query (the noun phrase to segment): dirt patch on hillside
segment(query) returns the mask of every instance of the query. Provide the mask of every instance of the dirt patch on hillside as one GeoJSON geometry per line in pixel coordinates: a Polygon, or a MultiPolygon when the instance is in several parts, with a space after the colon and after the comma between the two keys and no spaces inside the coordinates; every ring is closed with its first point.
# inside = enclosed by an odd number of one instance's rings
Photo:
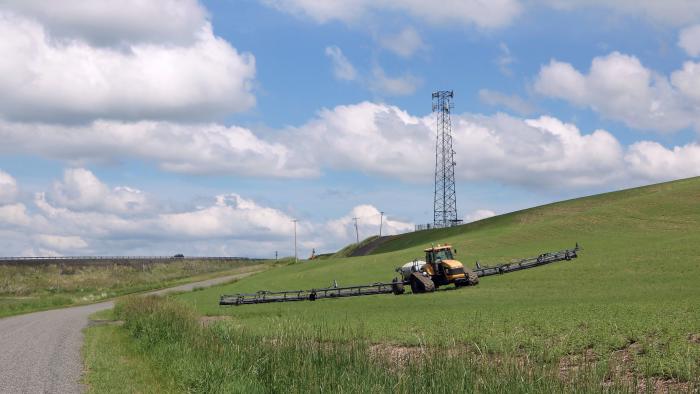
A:
{"type": "Polygon", "coordinates": [[[637,392],[647,392],[652,391],[656,393],[690,392],[690,382],[681,382],[676,379],[660,377],[646,377],[634,371],[634,360],[636,356],[644,352],[643,346],[633,341],[623,348],[616,351],[611,355],[609,362],[609,374],[603,383],[603,387],[609,388],[616,382],[620,382],[625,386],[632,389],[637,392]]]}
{"type": "MultiPolygon", "coordinates": [[[[483,352],[463,344],[446,348],[438,348],[380,343],[369,346],[370,358],[394,372],[401,371],[413,362],[418,362],[439,355],[446,357],[467,357],[472,359],[476,365],[488,365],[495,368],[504,368],[513,367],[529,376],[539,375],[543,372],[542,368],[526,354],[512,355],[483,352]]],[[[653,392],[658,393],[691,392],[691,383],[658,376],[646,377],[634,370],[635,357],[645,352],[643,346],[635,342],[630,342],[622,348],[615,351],[607,358],[608,370],[601,384],[601,390],[611,390],[616,385],[621,385],[632,392],[653,392]]],[[[594,373],[599,363],[606,361],[591,349],[587,349],[579,354],[571,354],[560,358],[552,374],[565,384],[574,386],[579,378],[586,380],[586,374],[594,373]]],[[[693,336],[690,341],[700,340],[697,336],[693,336]]]]}
{"type": "Polygon", "coordinates": [[[203,327],[207,327],[217,322],[222,321],[228,321],[232,320],[232,316],[218,315],[216,316],[203,316],[199,318],[199,322],[203,327]]]}
{"type": "Polygon", "coordinates": [[[479,349],[474,349],[466,345],[457,345],[444,348],[439,348],[419,346],[408,346],[383,343],[370,345],[369,350],[370,359],[388,365],[391,370],[395,371],[404,368],[409,362],[420,361],[430,358],[438,358],[438,359],[463,357],[471,359],[475,364],[484,365],[488,365],[499,368],[509,366],[514,366],[518,369],[525,371],[529,374],[534,370],[534,366],[527,355],[508,356],[497,353],[482,353],[479,349]]]}
{"type": "Polygon", "coordinates": [[[588,349],[582,354],[574,354],[565,356],[560,359],[558,365],[558,376],[561,381],[568,383],[573,383],[574,377],[583,372],[584,370],[594,368],[598,361],[598,357],[592,349],[588,349]]]}
{"type": "Polygon", "coordinates": [[[350,257],[365,256],[371,253],[377,248],[387,242],[395,238],[395,236],[383,236],[375,239],[357,248],[347,255],[350,257]]]}
{"type": "Polygon", "coordinates": [[[370,346],[369,350],[370,360],[387,363],[396,369],[399,369],[408,363],[412,359],[417,359],[424,358],[427,354],[426,348],[415,346],[406,346],[387,344],[375,344],[370,346]]]}
{"type": "Polygon", "coordinates": [[[700,334],[696,333],[690,333],[688,337],[688,341],[691,343],[698,344],[700,344],[700,334]]]}

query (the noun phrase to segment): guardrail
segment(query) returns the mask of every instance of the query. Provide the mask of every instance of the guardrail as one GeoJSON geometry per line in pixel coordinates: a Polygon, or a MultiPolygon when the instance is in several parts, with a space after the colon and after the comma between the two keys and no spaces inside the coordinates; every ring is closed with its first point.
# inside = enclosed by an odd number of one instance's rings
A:
{"type": "Polygon", "coordinates": [[[70,265],[83,266],[95,265],[95,266],[112,264],[125,266],[128,265],[149,265],[163,263],[163,264],[174,263],[181,261],[187,261],[191,262],[202,261],[218,261],[223,262],[246,261],[254,262],[264,260],[260,259],[243,257],[195,256],[180,257],[168,256],[47,256],[45,257],[0,257],[0,265],[26,266],[70,265]]]}
{"type": "Polygon", "coordinates": [[[44,257],[0,257],[0,261],[22,261],[26,260],[30,261],[35,260],[180,260],[184,259],[197,260],[263,260],[259,259],[244,257],[229,257],[207,256],[187,256],[183,257],[167,256],[46,256],[44,257]]]}

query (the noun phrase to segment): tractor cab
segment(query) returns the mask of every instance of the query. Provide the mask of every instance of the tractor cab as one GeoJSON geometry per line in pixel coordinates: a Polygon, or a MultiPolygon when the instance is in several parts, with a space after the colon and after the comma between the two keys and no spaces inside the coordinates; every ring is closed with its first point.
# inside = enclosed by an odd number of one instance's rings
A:
{"type": "Polygon", "coordinates": [[[463,275],[462,264],[453,258],[455,253],[451,245],[446,244],[442,245],[438,244],[438,245],[424,250],[425,252],[426,269],[431,276],[440,276],[447,277],[448,275],[459,274],[463,275]]]}
{"type": "Polygon", "coordinates": [[[438,245],[437,247],[433,247],[425,249],[426,257],[426,262],[430,264],[437,263],[444,260],[454,260],[454,255],[452,247],[449,245],[438,245]]]}

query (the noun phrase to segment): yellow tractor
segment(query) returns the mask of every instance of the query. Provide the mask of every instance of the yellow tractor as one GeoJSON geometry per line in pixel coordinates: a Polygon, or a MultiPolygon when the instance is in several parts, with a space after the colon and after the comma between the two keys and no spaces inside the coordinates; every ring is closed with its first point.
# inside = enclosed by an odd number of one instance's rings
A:
{"type": "Polygon", "coordinates": [[[457,287],[475,285],[479,283],[479,279],[478,275],[453,257],[457,253],[449,244],[439,245],[425,249],[425,260],[415,260],[403,265],[395,270],[401,274],[403,282],[409,282],[413,293],[418,293],[431,292],[441,286],[453,284],[457,287]]]}

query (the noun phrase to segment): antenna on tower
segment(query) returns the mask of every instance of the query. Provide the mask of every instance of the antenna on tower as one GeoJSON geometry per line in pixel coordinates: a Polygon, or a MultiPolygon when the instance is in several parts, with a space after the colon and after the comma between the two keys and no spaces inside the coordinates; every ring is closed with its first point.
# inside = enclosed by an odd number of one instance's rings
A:
{"type": "Polygon", "coordinates": [[[437,91],[432,94],[432,109],[436,116],[436,145],[434,199],[434,227],[439,228],[452,226],[460,223],[457,214],[455,183],[455,165],[452,141],[451,116],[453,91],[437,91]]]}

